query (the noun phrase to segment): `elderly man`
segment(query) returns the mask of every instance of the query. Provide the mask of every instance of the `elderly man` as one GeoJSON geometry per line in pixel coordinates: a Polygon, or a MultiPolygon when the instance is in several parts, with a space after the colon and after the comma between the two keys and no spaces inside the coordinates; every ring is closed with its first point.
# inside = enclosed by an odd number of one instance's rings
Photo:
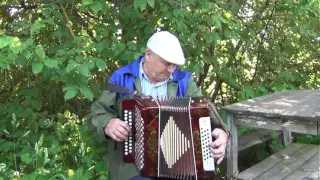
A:
{"type": "MultiPolygon", "coordinates": [[[[166,31],[158,32],[151,36],[147,43],[147,47],[144,56],[141,56],[132,63],[117,70],[110,77],[109,82],[132,90],[136,90],[141,93],[155,97],[160,96],[189,97],[202,96],[193,79],[190,72],[181,72],[178,67],[185,64],[185,60],[183,52],[178,39],[172,34],[166,31]]],[[[91,111],[87,118],[88,122],[98,134],[102,140],[108,141],[108,153],[106,159],[108,165],[109,175],[109,179],[114,180],[126,180],[131,178],[136,179],[148,179],[139,176],[138,170],[134,164],[127,164],[122,161],[122,153],[121,142],[125,140],[130,132],[130,128],[123,120],[119,118],[121,114],[121,101],[129,96],[105,90],[104,90],[98,100],[93,103],[91,111]]],[[[212,132],[215,141],[210,144],[212,152],[217,163],[220,164],[224,157],[228,137],[227,133],[228,131],[226,127],[223,123],[213,119],[215,126],[212,132]]]]}

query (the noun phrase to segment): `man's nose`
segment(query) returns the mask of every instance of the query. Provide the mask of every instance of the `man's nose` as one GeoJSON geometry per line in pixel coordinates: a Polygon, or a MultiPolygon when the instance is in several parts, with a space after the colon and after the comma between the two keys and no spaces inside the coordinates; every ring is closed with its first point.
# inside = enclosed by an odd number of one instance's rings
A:
{"type": "Polygon", "coordinates": [[[169,66],[168,64],[167,70],[168,72],[173,73],[176,67],[175,65],[171,64],[169,66]]]}

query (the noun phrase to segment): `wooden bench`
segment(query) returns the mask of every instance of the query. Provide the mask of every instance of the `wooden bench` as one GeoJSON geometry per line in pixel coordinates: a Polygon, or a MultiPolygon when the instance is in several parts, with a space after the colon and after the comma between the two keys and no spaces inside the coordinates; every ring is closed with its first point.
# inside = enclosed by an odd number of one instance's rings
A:
{"type": "Polygon", "coordinates": [[[240,180],[256,179],[277,180],[289,180],[318,179],[320,176],[320,160],[320,149],[318,145],[302,144],[297,144],[293,143],[283,150],[278,152],[252,167],[251,167],[240,173],[237,177],[240,180]]]}
{"type": "Polygon", "coordinates": [[[276,93],[242,102],[237,103],[223,107],[227,114],[228,125],[231,131],[231,137],[228,142],[227,153],[227,174],[229,179],[265,179],[269,180],[296,179],[301,179],[305,180],[314,179],[320,179],[320,165],[319,161],[320,155],[320,145],[300,144],[292,143],[292,132],[317,135],[320,134],[320,90],[301,90],[299,91],[287,91],[276,93]],[[238,172],[238,152],[241,147],[239,141],[241,141],[237,134],[237,126],[241,125],[259,129],[270,130],[283,132],[285,149],[273,155],[259,163],[247,169],[242,172],[238,172]]]}

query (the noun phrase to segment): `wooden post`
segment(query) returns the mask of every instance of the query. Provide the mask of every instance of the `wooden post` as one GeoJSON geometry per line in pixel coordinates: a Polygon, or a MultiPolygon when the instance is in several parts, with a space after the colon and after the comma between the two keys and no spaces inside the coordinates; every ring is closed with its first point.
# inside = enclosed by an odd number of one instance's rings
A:
{"type": "Polygon", "coordinates": [[[283,131],[284,145],[286,147],[292,143],[292,133],[290,131],[284,130],[283,131]]]}
{"type": "Polygon", "coordinates": [[[234,116],[233,115],[228,113],[227,116],[228,127],[229,127],[231,134],[231,136],[228,142],[227,153],[227,173],[228,179],[233,179],[238,173],[238,141],[237,128],[234,123],[234,119],[233,121],[234,116]]]}

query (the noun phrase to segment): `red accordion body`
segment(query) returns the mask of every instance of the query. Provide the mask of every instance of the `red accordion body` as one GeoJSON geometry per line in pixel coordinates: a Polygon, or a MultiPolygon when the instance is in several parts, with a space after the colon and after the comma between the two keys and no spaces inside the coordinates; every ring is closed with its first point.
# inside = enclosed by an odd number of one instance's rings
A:
{"type": "Polygon", "coordinates": [[[213,128],[210,119],[210,113],[208,101],[204,97],[172,98],[154,99],[150,96],[124,100],[122,105],[123,111],[123,120],[128,123],[132,130],[132,134],[128,138],[123,144],[123,160],[127,163],[134,163],[139,170],[142,176],[149,177],[166,177],[176,179],[193,179],[197,180],[204,179],[214,179],[215,175],[215,164],[208,146],[212,139],[211,133],[213,128]]]}

